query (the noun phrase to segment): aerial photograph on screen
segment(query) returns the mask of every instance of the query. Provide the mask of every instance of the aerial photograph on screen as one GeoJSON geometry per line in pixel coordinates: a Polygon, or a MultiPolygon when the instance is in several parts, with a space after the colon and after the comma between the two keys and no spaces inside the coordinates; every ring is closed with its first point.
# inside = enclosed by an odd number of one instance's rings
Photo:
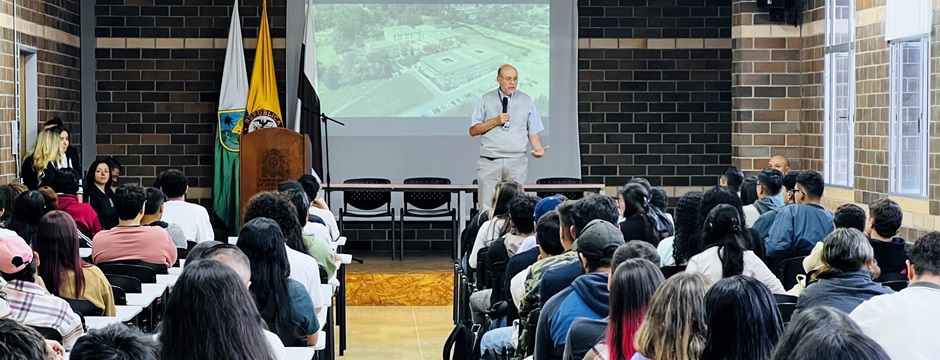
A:
{"type": "Polygon", "coordinates": [[[519,89],[533,97],[542,116],[549,116],[549,4],[319,4],[314,6],[317,77],[316,88],[324,110],[334,117],[468,117],[482,94],[497,89],[496,71],[501,64],[510,63],[518,69],[519,89]]]}

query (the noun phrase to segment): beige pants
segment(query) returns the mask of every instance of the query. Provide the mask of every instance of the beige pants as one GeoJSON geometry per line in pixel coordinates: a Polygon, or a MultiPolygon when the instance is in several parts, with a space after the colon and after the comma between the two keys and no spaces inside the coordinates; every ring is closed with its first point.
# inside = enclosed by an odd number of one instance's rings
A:
{"type": "Polygon", "coordinates": [[[499,158],[491,160],[480,156],[477,166],[479,200],[479,206],[482,211],[488,210],[491,206],[491,203],[494,196],[496,185],[502,180],[511,180],[524,185],[527,174],[527,166],[528,160],[525,155],[513,158],[499,158]]]}

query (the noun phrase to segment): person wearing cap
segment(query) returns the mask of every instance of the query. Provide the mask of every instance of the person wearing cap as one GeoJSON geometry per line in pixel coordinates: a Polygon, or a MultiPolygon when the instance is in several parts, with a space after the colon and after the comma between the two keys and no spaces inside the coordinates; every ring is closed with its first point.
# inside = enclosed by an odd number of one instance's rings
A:
{"type": "MultiPolygon", "coordinates": [[[[562,195],[554,195],[552,196],[541,199],[536,205],[533,218],[537,223],[541,216],[548,212],[556,209],[558,205],[559,205],[567,199],[562,195]]],[[[535,235],[525,239],[519,247],[516,253],[521,253],[538,247],[535,235]]]]}
{"type": "Polygon", "coordinates": [[[10,318],[29,326],[54,329],[62,335],[64,347],[68,350],[84,332],[80,317],[72,311],[71,307],[65,300],[49,294],[41,280],[36,274],[39,258],[26,242],[14,232],[4,229],[0,229],[0,275],[7,283],[0,291],[4,294],[11,311],[10,318]]]}
{"type": "Polygon", "coordinates": [[[625,244],[623,236],[619,229],[610,222],[597,219],[590,222],[583,230],[572,248],[577,254],[585,274],[576,278],[571,285],[549,299],[542,308],[536,332],[535,359],[548,359],[556,346],[564,345],[570,327],[575,318],[601,319],[609,315],[609,297],[608,280],[611,270],[611,264],[613,256],[619,246],[625,244]]]}

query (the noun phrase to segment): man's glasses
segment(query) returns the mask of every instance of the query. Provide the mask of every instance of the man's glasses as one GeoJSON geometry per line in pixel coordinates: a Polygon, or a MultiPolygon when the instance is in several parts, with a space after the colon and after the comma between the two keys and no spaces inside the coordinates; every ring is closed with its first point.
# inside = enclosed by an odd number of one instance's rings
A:
{"type": "Polygon", "coordinates": [[[510,83],[514,82],[518,82],[519,78],[517,77],[500,77],[505,81],[510,83]]]}

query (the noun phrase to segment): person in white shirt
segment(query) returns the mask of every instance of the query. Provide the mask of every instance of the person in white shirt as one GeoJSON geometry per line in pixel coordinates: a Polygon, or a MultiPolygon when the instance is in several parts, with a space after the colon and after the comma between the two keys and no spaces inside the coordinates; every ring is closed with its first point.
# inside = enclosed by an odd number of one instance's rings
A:
{"type": "Polygon", "coordinates": [[[495,201],[495,206],[489,210],[489,220],[481,225],[468,258],[468,264],[471,268],[476,269],[478,260],[478,252],[483,248],[489,246],[491,242],[501,237],[509,232],[510,228],[508,220],[509,216],[509,203],[515,198],[525,194],[522,185],[514,181],[506,181],[498,185],[499,191],[496,196],[495,201]]]}
{"type": "Polygon", "coordinates": [[[724,278],[736,275],[745,275],[756,279],[768,287],[772,293],[782,294],[786,292],[780,281],[753,252],[744,248],[744,222],[736,208],[728,204],[721,204],[712,209],[705,221],[701,236],[707,249],[692,257],[687,265],[686,272],[703,274],[714,282],[724,278]]]}
{"type": "Polygon", "coordinates": [[[214,240],[214,234],[209,215],[205,208],[196,204],[186,202],[186,194],[189,188],[186,175],[181,171],[175,168],[159,173],[153,187],[163,191],[168,198],[164,205],[162,220],[167,223],[179,225],[183,230],[187,241],[201,242],[214,240]]]}
{"type": "Polygon", "coordinates": [[[309,215],[317,216],[324,221],[324,225],[329,231],[331,241],[336,241],[341,235],[334,215],[322,199],[318,196],[320,189],[320,184],[314,176],[310,175],[303,175],[297,180],[301,185],[303,190],[311,200],[311,205],[308,210],[309,215]]]}
{"type": "Polygon", "coordinates": [[[940,351],[940,342],[936,341],[935,330],[940,322],[940,309],[936,306],[940,301],[940,232],[931,232],[918,239],[911,248],[907,268],[907,272],[910,283],[908,287],[896,293],[876,296],[858,306],[850,315],[864,333],[881,345],[892,359],[936,359],[940,351]]]}

